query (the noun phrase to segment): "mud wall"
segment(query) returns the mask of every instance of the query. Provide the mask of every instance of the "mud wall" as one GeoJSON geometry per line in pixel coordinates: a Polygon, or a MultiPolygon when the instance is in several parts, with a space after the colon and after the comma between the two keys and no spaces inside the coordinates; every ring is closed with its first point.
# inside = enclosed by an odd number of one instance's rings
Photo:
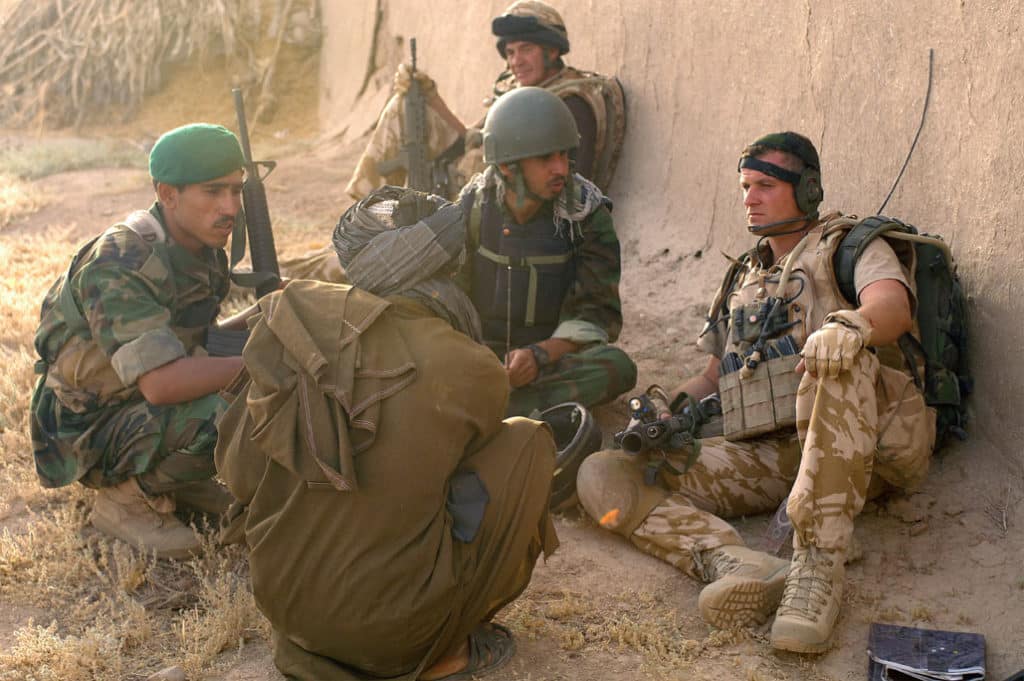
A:
{"type": "MultiPolygon", "coordinates": [[[[1024,244],[1020,222],[1024,176],[1024,89],[1024,13],[1020,4],[914,0],[787,0],[755,6],[741,0],[708,3],[691,0],[552,0],[565,17],[572,43],[569,64],[619,76],[627,92],[629,122],[624,154],[611,192],[625,257],[624,292],[639,291],[650,285],[637,277],[660,276],[667,293],[704,300],[713,289],[723,262],[717,251],[737,252],[751,242],[744,228],[735,170],[736,155],[745,143],[767,130],[794,129],[811,136],[821,151],[826,198],[823,207],[863,215],[876,212],[900,170],[919,123],[929,77],[929,48],[935,48],[931,98],[919,144],[886,211],[950,241],[971,299],[975,393],[973,428],[1019,465],[1024,457],[1017,443],[1024,440],[1024,359],[1024,284],[1019,263],[1024,244]]],[[[489,33],[489,20],[507,4],[503,1],[324,0],[325,38],[322,69],[321,126],[325,133],[351,140],[365,133],[381,107],[407,37],[418,36],[420,66],[437,80],[442,95],[463,120],[476,120],[482,113],[481,99],[502,66],[489,33]]]]}

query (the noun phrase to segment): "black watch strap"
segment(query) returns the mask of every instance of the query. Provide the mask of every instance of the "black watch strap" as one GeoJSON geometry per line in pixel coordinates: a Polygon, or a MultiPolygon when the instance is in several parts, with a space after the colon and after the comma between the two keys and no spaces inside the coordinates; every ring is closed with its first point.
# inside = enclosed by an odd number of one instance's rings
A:
{"type": "Polygon", "coordinates": [[[530,344],[525,347],[530,350],[533,355],[538,368],[542,368],[550,363],[550,357],[547,351],[543,348],[536,344],[530,344]]]}

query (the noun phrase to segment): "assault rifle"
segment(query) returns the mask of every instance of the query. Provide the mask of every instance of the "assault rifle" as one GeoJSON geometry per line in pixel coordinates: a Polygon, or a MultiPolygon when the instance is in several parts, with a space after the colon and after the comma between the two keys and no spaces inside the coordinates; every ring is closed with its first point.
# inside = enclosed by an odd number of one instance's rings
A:
{"type": "Polygon", "coordinates": [[[675,413],[667,419],[659,419],[657,413],[649,397],[645,394],[630,399],[631,422],[627,428],[614,435],[614,442],[631,455],[653,449],[680,449],[692,443],[701,436],[700,427],[711,421],[713,417],[722,414],[721,403],[716,393],[699,401],[692,400],[684,392],[675,400],[670,408],[675,413]],[[678,409],[684,402],[688,403],[684,408],[678,409]]]}
{"type": "Polygon", "coordinates": [[[280,275],[269,213],[264,180],[276,166],[276,161],[253,161],[251,151],[241,90],[235,87],[233,94],[239,129],[239,136],[244,158],[245,180],[242,191],[243,207],[242,216],[245,226],[245,233],[237,225],[232,240],[232,268],[244,256],[246,231],[250,241],[252,276],[236,276],[236,281],[242,285],[255,287],[258,298],[277,289],[280,282],[280,275]],[[266,168],[266,173],[260,176],[260,167],[266,168]]]}
{"type": "MultiPolygon", "coordinates": [[[[281,280],[268,208],[264,180],[276,166],[276,161],[253,161],[251,151],[241,89],[233,88],[233,94],[239,129],[239,139],[243,153],[245,176],[242,192],[243,209],[236,218],[231,240],[231,277],[233,282],[241,286],[255,288],[257,297],[261,297],[277,289],[281,280]],[[251,246],[252,272],[235,273],[234,269],[245,255],[247,232],[251,246]],[[261,177],[260,166],[266,169],[266,173],[261,177]]],[[[242,350],[248,338],[248,330],[227,329],[214,325],[207,329],[205,346],[209,356],[237,356],[242,354],[242,350]]]]}
{"type": "Polygon", "coordinates": [[[404,126],[401,149],[396,157],[382,161],[376,166],[377,173],[383,177],[402,169],[406,171],[406,186],[419,191],[447,196],[449,182],[447,164],[457,155],[462,154],[462,148],[457,148],[461,139],[434,161],[429,158],[427,115],[427,102],[417,75],[416,38],[410,38],[411,58],[410,81],[404,102],[404,126]]]}

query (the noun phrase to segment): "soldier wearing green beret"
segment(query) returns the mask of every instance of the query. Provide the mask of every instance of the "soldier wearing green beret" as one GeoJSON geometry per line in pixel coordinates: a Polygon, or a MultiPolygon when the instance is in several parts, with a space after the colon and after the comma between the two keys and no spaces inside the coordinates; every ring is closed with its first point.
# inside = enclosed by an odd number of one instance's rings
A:
{"type": "Polygon", "coordinates": [[[43,486],[53,488],[78,482],[97,490],[91,521],[100,530],[161,557],[182,558],[198,550],[199,540],[173,511],[223,512],[230,497],[213,478],[217,420],[226,404],[218,394],[242,368],[241,357],[209,357],[203,347],[207,328],[214,322],[230,284],[224,249],[241,206],[243,156],[236,136],[221,125],[191,124],[167,132],[155,143],[148,162],[157,199],[148,210],[137,210],[81,247],[43,300],[36,339],[38,381],[31,402],[31,429],[37,473],[43,486]]]}

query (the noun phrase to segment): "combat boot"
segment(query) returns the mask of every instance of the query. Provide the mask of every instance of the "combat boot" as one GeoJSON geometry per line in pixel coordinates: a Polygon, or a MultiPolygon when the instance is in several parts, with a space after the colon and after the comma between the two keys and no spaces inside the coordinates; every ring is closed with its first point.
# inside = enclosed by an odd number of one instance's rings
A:
{"type": "Polygon", "coordinates": [[[795,549],[782,600],[772,628],[770,642],[773,647],[801,653],[819,653],[827,650],[830,637],[839,613],[845,577],[844,552],[836,550],[831,551],[812,546],[795,549]]]}
{"type": "Polygon", "coordinates": [[[213,478],[186,484],[170,492],[174,500],[177,510],[211,514],[219,516],[224,514],[234,499],[226,487],[213,478]]]}
{"type": "Polygon", "coordinates": [[[698,605],[701,614],[708,623],[719,628],[734,628],[763,624],[775,610],[781,599],[789,565],[787,561],[763,552],[755,551],[743,546],[730,545],[702,552],[701,556],[706,580],[712,582],[702,590],[699,596],[698,605]]]}
{"type": "Polygon", "coordinates": [[[186,558],[198,552],[201,544],[195,533],[174,516],[174,501],[168,496],[149,496],[140,487],[137,479],[133,477],[119,485],[98,489],[90,521],[96,528],[141,550],[156,553],[157,557],[181,559],[186,558]]]}

